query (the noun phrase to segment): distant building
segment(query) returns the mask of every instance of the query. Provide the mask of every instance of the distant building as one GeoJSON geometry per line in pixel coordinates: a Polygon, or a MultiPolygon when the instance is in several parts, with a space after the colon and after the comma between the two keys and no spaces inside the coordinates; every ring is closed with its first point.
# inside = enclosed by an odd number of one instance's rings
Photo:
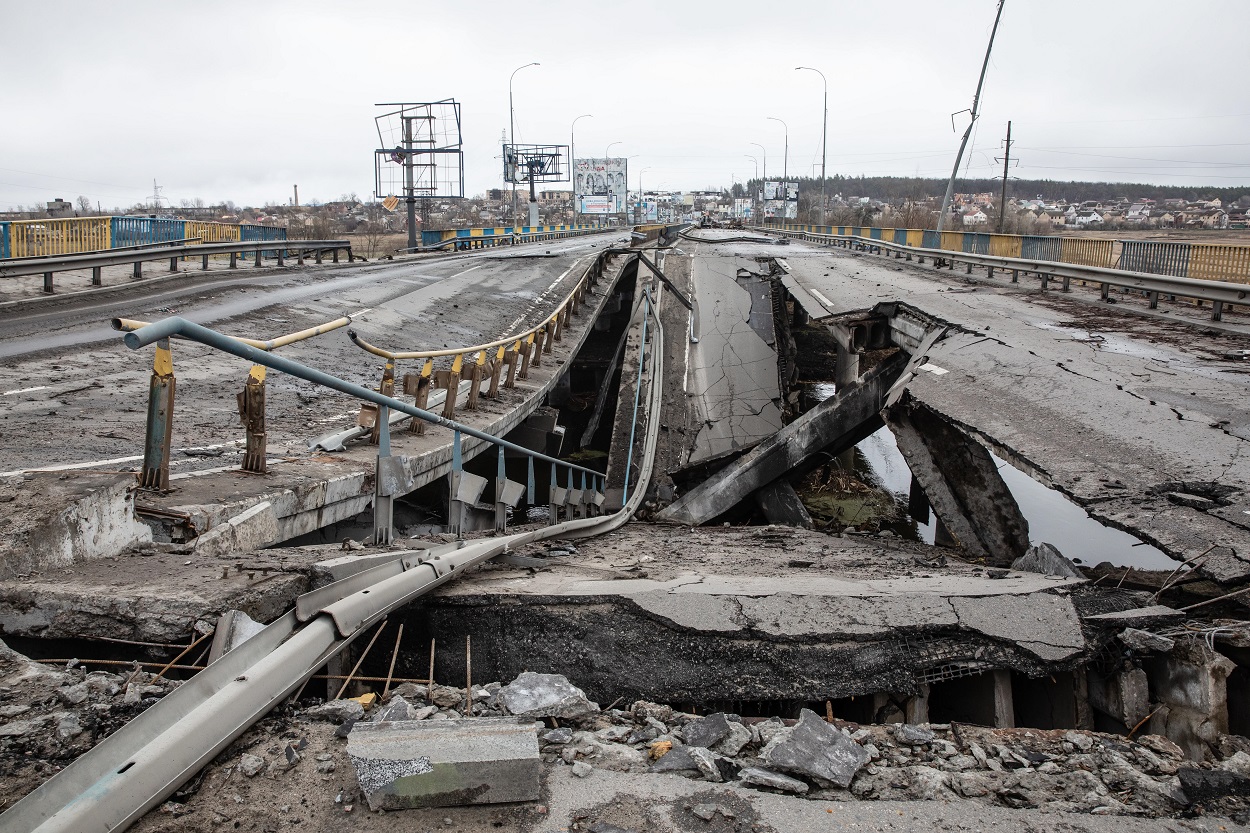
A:
{"type": "Polygon", "coordinates": [[[58,198],[53,201],[47,203],[46,206],[48,216],[53,218],[73,216],[73,204],[58,198]]]}

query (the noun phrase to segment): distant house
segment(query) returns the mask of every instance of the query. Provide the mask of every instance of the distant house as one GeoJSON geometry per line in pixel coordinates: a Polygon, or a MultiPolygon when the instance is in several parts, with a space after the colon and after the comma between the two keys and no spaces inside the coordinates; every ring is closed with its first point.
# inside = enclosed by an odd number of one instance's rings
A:
{"type": "Polygon", "coordinates": [[[1132,204],[1124,216],[1125,223],[1136,224],[1143,224],[1150,216],[1150,206],[1142,202],[1138,202],[1132,204]]]}
{"type": "Polygon", "coordinates": [[[1090,225],[1099,224],[1104,221],[1104,216],[1096,210],[1081,210],[1075,212],[1071,220],[1072,224],[1078,227],[1085,227],[1090,225]]]}
{"type": "Polygon", "coordinates": [[[988,224],[988,218],[984,211],[978,210],[964,215],[962,221],[965,226],[982,226],[988,224]]]}

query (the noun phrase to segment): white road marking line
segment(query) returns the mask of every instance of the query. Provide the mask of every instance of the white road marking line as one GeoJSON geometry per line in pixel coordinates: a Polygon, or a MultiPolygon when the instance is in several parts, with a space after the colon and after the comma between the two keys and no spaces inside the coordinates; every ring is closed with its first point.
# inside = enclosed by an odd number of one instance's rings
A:
{"type": "MultiPolygon", "coordinates": [[[[27,468],[3,472],[0,472],[0,477],[8,477],[31,472],[50,472],[67,471],[81,469],[90,469],[95,467],[139,461],[143,460],[143,455],[125,457],[71,464],[62,464],[44,467],[27,468]]],[[[207,451],[219,449],[229,446],[237,446],[242,445],[244,441],[239,440],[225,443],[181,449],[177,451],[207,451]]],[[[177,465],[188,462],[188,459],[171,460],[171,465],[177,465]]]]}
{"type": "Polygon", "coordinates": [[[4,396],[32,392],[49,389],[50,386],[36,386],[21,389],[17,389],[3,392],[4,396]]]}
{"type": "Polygon", "coordinates": [[[817,298],[828,311],[833,311],[835,307],[833,303],[818,291],[810,287],[805,287],[808,291],[817,298]]]}

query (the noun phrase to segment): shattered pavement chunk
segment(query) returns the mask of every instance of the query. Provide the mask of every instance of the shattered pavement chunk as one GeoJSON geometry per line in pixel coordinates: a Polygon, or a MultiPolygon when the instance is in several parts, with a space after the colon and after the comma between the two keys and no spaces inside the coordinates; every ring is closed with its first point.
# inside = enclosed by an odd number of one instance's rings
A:
{"type": "Polygon", "coordinates": [[[778,734],[762,753],[763,759],[774,767],[845,788],[849,785],[855,774],[868,763],[870,756],[860,745],[807,709],[803,709],[798,723],[791,730],[778,734]]]}
{"type": "Polygon", "coordinates": [[[572,685],[567,678],[561,675],[524,672],[508,685],[500,689],[498,699],[509,714],[531,718],[552,717],[568,719],[582,718],[599,712],[599,705],[589,701],[582,690],[572,685]]]}
{"type": "Polygon", "coordinates": [[[681,730],[686,746],[709,748],[714,746],[730,734],[730,725],[724,713],[717,713],[689,722],[681,730]]]}
{"type": "Polygon", "coordinates": [[[809,786],[804,782],[776,772],[756,767],[746,767],[739,772],[739,779],[744,783],[749,785],[768,788],[796,794],[804,794],[809,791],[809,786]]]}

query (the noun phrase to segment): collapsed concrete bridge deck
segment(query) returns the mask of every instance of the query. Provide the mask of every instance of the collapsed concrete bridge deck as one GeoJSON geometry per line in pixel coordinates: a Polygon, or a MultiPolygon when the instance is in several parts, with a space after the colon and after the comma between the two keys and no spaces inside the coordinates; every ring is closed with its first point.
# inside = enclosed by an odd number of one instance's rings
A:
{"type": "MultiPolygon", "coordinates": [[[[559,670],[596,693],[763,711],[822,705],[864,721],[966,720],[991,725],[1104,726],[1123,733],[1142,726],[1171,737],[1198,758],[1228,729],[1246,729],[1247,714],[1226,699],[1236,664],[1197,640],[1131,643],[1126,626],[1156,628],[1176,620],[1147,593],[965,562],[944,548],[874,536],[838,537],[777,527],[655,528],[636,523],[613,539],[514,554],[406,611],[407,641],[395,647],[400,673],[418,678],[427,659],[444,680],[468,666],[471,638],[474,673],[505,680],[524,666],[559,670]],[[1109,669],[1090,661],[1106,653],[1129,657],[1128,667],[1109,669]],[[437,656],[423,653],[426,638],[442,644],[437,656]]],[[[912,400],[971,438],[1022,464],[1096,512],[1148,538],[1173,555],[1204,554],[1199,569],[1234,588],[1247,575],[1236,512],[1247,478],[1239,459],[1245,416],[1238,401],[1220,403],[1244,387],[1234,373],[1176,334],[1185,324],[1159,328],[1177,343],[1145,349],[1104,350],[1109,337],[1129,341],[1118,321],[1098,320],[1075,301],[1032,298],[1008,287],[984,286],[808,247],[789,246],[780,260],[770,245],[689,241],[663,267],[686,290],[701,272],[681,259],[709,248],[722,260],[772,261],[782,269],[733,270],[732,280],[776,277],[807,317],[838,323],[902,303],[955,327],[942,342],[913,333],[906,375],[912,400]],[[1179,405],[1198,390],[1223,419],[1179,405]],[[1208,506],[1194,499],[1201,482],[1224,485],[1208,506]],[[1073,407],[1062,412],[1055,403],[1070,395],[1073,407]],[[1216,440],[1198,447],[1199,433],[1216,440]]],[[[237,538],[227,551],[163,556],[127,554],[124,568],[104,561],[6,583],[5,632],[68,640],[108,632],[165,640],[209,622],[229,606],[265,620],[344,563],[387,557],[384,550],[340,556],[328,567],[326,550],[246,551],[237,538]],[[162,569],[164,583],[144,578],[145,565],[162,569]]],[[[761,358],[748,356],[750,401],[725,424],[706,418],[710,408],[736,404],[721,395],[692,406],[686,380],[708,379],[706,358],[687,350],[685,325],[665,348],[678,374],[670,387],[664,474],[685,473],[656,489],[653,508],[690,493],[692,444],[713,451],[696,460],[706,473],[769,437],[754,418],[768,408],[787,414],[790,344],[760,337],[761,308],[751,292],[749,303],[726,305],[747,327],[720,327],[722,353],[739,337],[755,337],[777,355],[776,399],[761,358]]],[[[897,391],[885,384],[873,400],[873,414],[897,391]]],[[[1232,343],[1243,337],[1234,328],[1208,338],[1232,343]]],[[[668,304],[662,314],[688,323],[680,306],[668,304]]]]}

